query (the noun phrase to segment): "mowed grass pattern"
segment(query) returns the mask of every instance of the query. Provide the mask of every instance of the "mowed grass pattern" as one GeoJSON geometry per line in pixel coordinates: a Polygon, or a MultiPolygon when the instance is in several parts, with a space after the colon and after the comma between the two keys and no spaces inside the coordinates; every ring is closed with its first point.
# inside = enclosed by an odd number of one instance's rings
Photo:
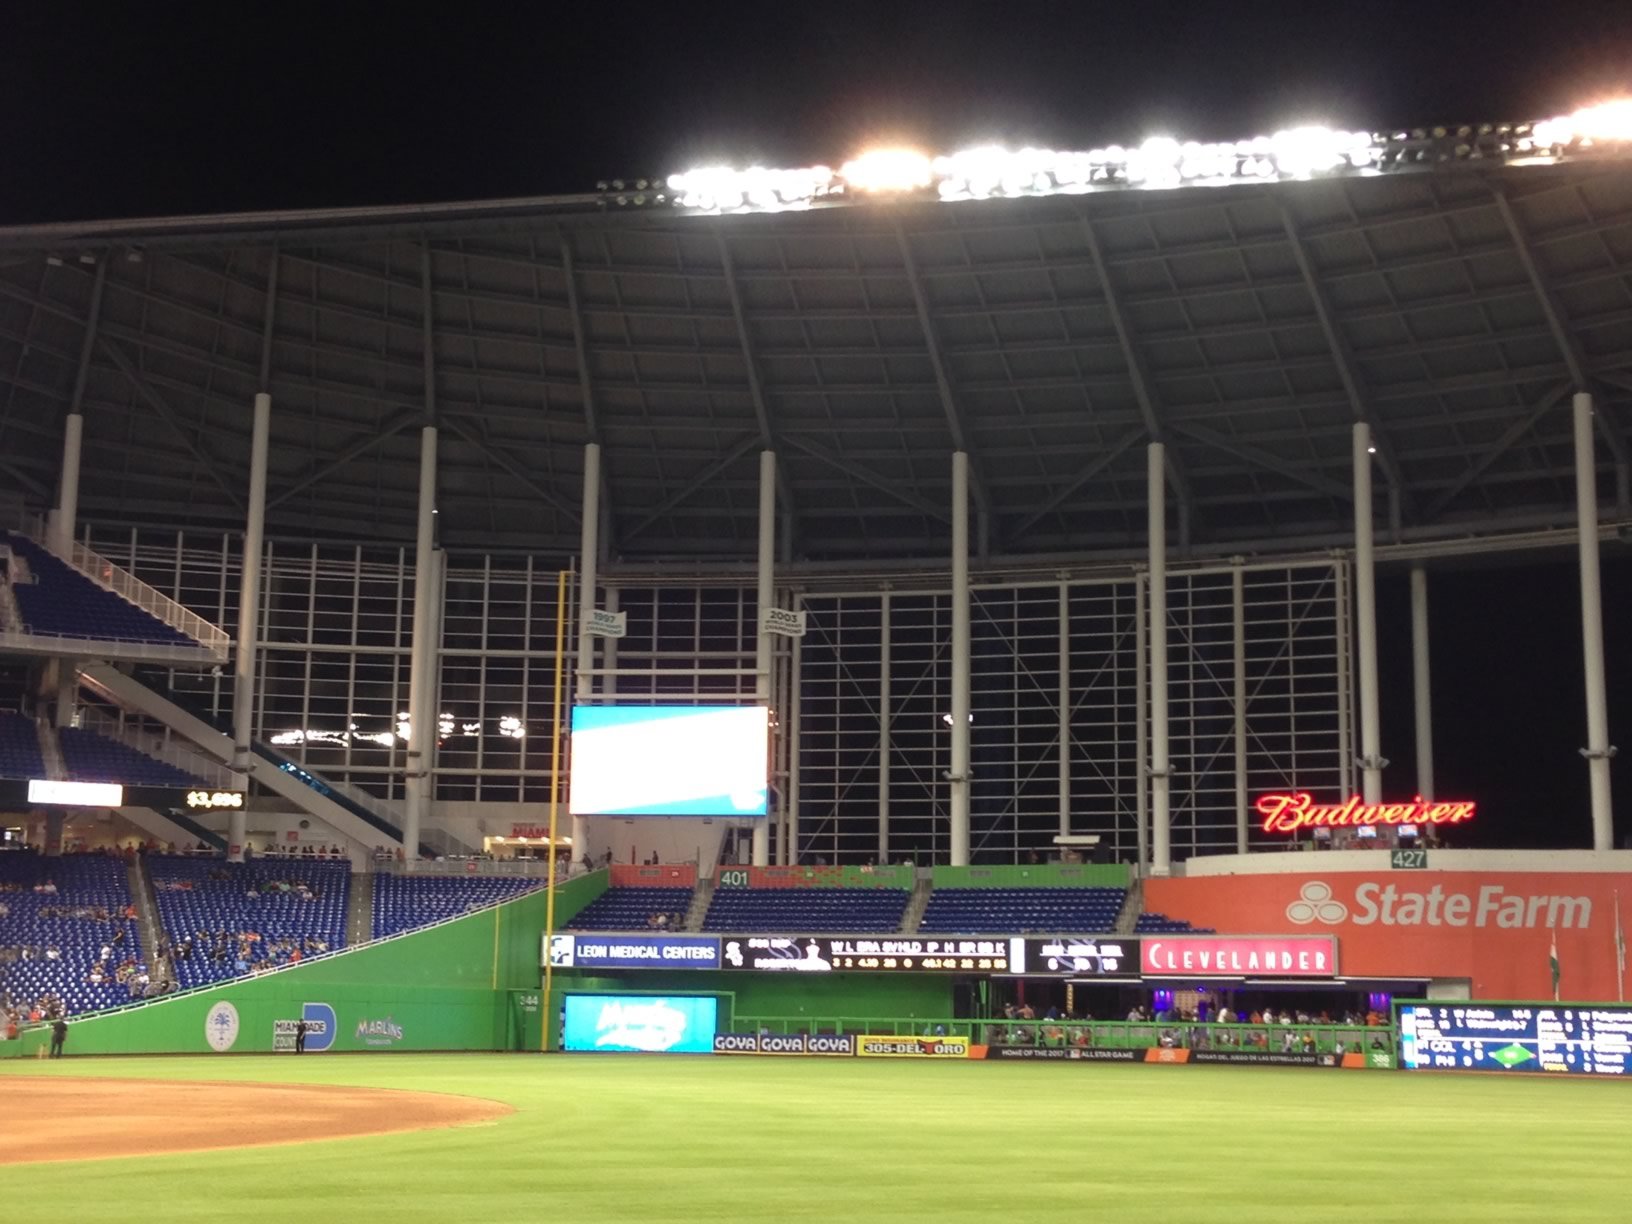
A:
{"type": "MultiPolygon", "coordinates": [[[[28,1124],[5,1107],[7,1080],[17,1075],[79,1075],[357,1085],[473,1095],[511,1103],[518,1112],[492,1124],[452,1130],[138,1159],[11,1166],[0,1174],[7,1217],[92,1223],[133,1219],[328,1224],[520,1221],[927,1221],[1108,1221],[1191,1218],[1276,1222],[1606,1221],[1627,1218],[1632,1173],[1624,1152],[1632,1111],[1632,1083],[1273,1068],[1012,1064],[706,1057],[314,1056],[303,1058],[142,1058],[0,1063],[0,1131],[28,1124]]],[[[266,1118],[268,1135],[285,1137],[276,1118],[266,1118]]]]}

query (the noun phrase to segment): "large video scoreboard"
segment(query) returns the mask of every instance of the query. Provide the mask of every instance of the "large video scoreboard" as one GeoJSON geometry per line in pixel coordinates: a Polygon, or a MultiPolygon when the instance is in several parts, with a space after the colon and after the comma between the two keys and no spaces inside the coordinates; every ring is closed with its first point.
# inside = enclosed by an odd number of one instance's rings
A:
{"type": "Polygon", "coordinates": [[[1446,1004],[1403,1004],[1398,1008],[1402,1068],[1624,1075],[1632,1073],[1632,1006],[1549,1004],[1491,1004],[1462,1002],[1446,1004]]]}

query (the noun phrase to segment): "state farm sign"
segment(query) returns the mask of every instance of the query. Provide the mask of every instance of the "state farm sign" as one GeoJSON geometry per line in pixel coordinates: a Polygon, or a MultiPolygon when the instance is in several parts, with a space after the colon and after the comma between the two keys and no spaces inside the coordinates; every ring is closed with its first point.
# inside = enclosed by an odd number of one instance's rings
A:
{"type": "Polygon", "coordinates": [[[1256,938],[1170,936],[1147,938],[1142,945],[1142,972],[1148,976],[1263,976],[1328,978],[1336,975],[1336,940],[1329,936],[1260,937],[1256,938]]]}
{"type": "MultiPolygon", "coordinates": [[[[1158,878],[1145,882],[1145,908],[1222,932],[1253,932],[1257,938],[1319,933],[1340,938],[1343,976],[1397,980],[1464,979],[1474,999],[1551,998],[1550,955],[1555,943],[1562,972],[1561,993],[1572,1000],[1613,1000],[1618,996],[1615,905],[1619,896],[1623,927],[1632,919],[1632,871],[1425,870],[1408,872],[1335,870],[1337,855],[1308,855],[1307,870],[1258,874],[1158,878]]],[[[1167,974],[1196,973],[1181,963],[1167,974]]]]}
{"type": "Polygon", "coordinates": [[[1353,887],[1352,904],[1339,900],[1333,886],[1322,880],[1303,881],[1298,898],[1287,905],[1286,918],[1296,924],[1414,926],[1427,926],[1571,929],[1591,926],[1592,904],[1591,896],[1533,892],[1511,892],[1498,883],[1480,885],[1475,892],[1456,891],[1438,883],[1423,891],[1404,889],[1392,883],[1365,881],[1353,887]]]}

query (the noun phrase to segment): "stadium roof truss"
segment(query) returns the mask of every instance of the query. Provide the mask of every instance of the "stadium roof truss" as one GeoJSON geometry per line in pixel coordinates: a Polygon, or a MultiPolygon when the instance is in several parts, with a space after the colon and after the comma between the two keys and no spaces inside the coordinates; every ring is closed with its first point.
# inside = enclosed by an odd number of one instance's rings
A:
{"type": "Polygon", "coordinates": [[[950,451],[969,451],[981,546],[992,556],[1036,557],[1134,550],[1144,542],[1145,441],[1165,441],[1181,533],[1196,550],[1245,551],[1340,542],[1350,534],[1351,424],[1369,422],[1378,450],[1380,507],[1397,539],[1461,538],[1564,525],[1574,517],[1569,394],[1583,388],[1597,396],[1603,487],[1621,519],[1632,518],[1632,160],[1606,157],[1546,165],[1458,162],[1416,172],[939,202],[914,196],[769,212],[620,207],[606,195],[465,205],[0,229],[0,477],[42,508],[54,498],[65,411],[77,401],[86,416],[81,512],[87,518],[241,529],[254,392],[274,397],[268,529],[280,535],[401,542],[414,536],[419,425],[440,424],[439,531],[445,547],[566,554],[578,550],[584,442],[603,445],[604,527],[614,559],[743,562],[754,556],[758,450],[778,451],[784,554],[818,562],[943,557],[949,545],[950,451]]]}

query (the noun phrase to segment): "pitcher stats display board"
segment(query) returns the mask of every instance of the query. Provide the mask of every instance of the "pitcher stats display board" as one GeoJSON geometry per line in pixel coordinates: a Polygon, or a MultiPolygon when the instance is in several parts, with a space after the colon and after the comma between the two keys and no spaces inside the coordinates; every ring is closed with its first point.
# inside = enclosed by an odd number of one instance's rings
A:
{"type": "Polygon", "coordinates": [[[577,706],[571,711],[570,810],[571,815],[718,817],[761,817],[767,814],[768,708],[761,706],[690,706],[577,706]]]}
{"type": "Polygon", "coordinates": [[[1466,1070],[1627,1075],[1632,1064],[1632,1006],[1552,1004],[1488,1004],[1461,1002],[1452,1004],[1404,1004],[1398,1009],[1402,1067],[1406,1069],[1466,1070]]]}

